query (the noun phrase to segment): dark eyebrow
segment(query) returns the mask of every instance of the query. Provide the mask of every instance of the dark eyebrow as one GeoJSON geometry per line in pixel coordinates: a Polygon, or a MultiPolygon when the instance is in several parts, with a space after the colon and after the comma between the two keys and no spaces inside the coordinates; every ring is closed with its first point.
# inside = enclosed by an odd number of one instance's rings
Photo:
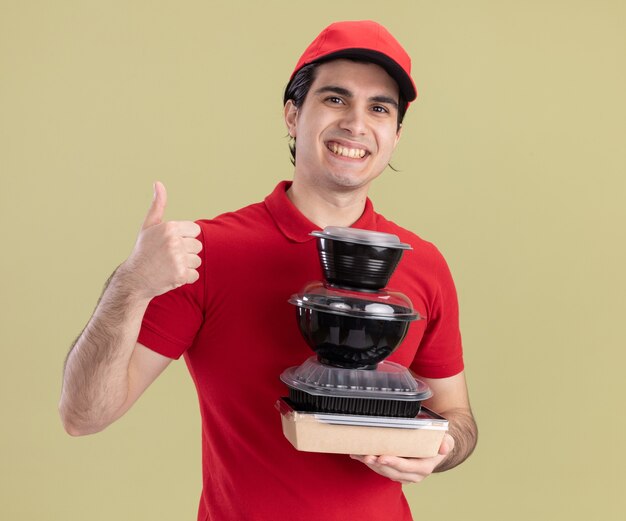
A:
{"type": "MultiPolygon", "coordinates": [[[[353,93],[347,89],[337,86],[329,85],[321,87],[315,91],[315,94],[321,94],[327,92],[333,93],[349,98],[353,98],[353,93]]],[[[368,99],[372,101],[380,103],[385,103],[391,105],[397,109],[399,106],[397,101],[390,97],[381,95],[377,95],[368,99]]]]}
{"type": "Polygon", "coordinates": [[[338,94],[345,97],[352,98],[353,96],[352,92],[342,87],[329,85],[321,87],[315,91],[315,94],[321,94],[327,92],[338,94]]]}
{"type": "Polygon", "coordinates": [[[369,99],[376,102],[389,104],[398,109],[398,102],[391,98],[386,96],[375,96],[369,99]]]}

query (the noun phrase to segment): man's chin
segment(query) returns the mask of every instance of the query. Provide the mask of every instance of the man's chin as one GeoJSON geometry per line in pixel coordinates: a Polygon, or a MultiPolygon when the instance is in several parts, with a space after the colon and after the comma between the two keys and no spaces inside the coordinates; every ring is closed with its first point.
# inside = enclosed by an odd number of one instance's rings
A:
{"type": "Polygon", "coordinates": [[[335,190],[343,192],[350,192],[367,189],[371,183],[371,179],[366,180],[361,178],[357,178],[353,176],[333,176],[330,182],[335,190]]]}

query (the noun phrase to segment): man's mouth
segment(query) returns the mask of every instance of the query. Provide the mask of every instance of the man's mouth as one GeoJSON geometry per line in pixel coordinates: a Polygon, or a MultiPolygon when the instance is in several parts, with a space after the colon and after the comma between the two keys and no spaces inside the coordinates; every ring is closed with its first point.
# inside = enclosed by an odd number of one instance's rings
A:
{"type": "Polygon", "coordinates": [[[330,151],[336,155],[349,158],[359,159],[365,157],[368,153],[366,149],[348,147],[340,144],[336,142],[328,142],[327,147],[330,151]]]}

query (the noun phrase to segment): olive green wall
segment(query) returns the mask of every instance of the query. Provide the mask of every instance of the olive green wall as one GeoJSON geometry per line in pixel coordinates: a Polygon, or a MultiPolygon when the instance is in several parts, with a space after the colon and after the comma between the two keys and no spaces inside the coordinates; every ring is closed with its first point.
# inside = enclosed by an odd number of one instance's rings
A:
{"type": "Polygon", "coordinates": [[[412,55],[420,99],[410,107],[394,163],[399,173],[388,171],[376,183],[371,195],[380,211],[437,244],[448,259],[458,284],[470,391],[481,434],[479,449],[463,467],[406,488],[416,518],[477,520],[620,519],[624,511],[624,334],[626,241],[626,4],[619,0],[557,1],[366,1],[266,2],[1,0],[0,5],[0,208],[2,237],[0,311],[3,370],[0,380],[0,519],[12,520],[194,520],[200,487],[200,424],[194,393],[183,363],[173,364],[126,417],[99,435],[73,440],[63,432],[56,411],[64,353],[88,319],[107,275],[129,252],[151,197],[151,181],[161,179],[169,190],[168,219],[209,217],[260,199],[290,173],[280,94],[301,51],[324,26],[334,20],[372,18],[388,26],[412,55]]]}

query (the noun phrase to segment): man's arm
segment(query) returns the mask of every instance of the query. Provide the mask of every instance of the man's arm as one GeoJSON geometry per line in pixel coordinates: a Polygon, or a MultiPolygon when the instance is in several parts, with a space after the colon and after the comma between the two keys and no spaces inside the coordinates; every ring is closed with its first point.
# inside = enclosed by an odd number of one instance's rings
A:
{"type": "Polygon", "coordinates": [[[435,467],[434,472],[442,472],[455,467],[467,459],[473,451],[477,443],[478,431],[470,406],[464,372],[449,378],[439,379],[418,378],[427,383],[433,392],[433,397],[424,402],[425,406],[445,417],[449,422],[449,434],[454,440],[453,447],[443,460],[435,467]]]}
{"type": "Polygon", "coordinates": [[[425,406],[440,414],[449,420],[449,432],[445,435],[437,456],[430,458],[402,458],[390,455],[374,456],[350,456],[365,464],[376,472],[391,479],[405,484],[419,482],[434,472],[441,472],[457,466],[470,456],[473,451],[477,441],[477,428],[470,407],[464,372],[452,377],[440,379],[418,378],[428,384],[433,392],[433,397],[424,402],[425,406]]]}
{"type": "Polygon", "coordinates": [[[169,359],[151,351],[137,342],[142,320],[150,300],[156,296],[198,279],[199,255],[202,245],[195,237],[200,233],[199,226],[192,222],[162,222],[166,199],[165,187],[156,182],[154,198],[130,257],[113,273],[90,320],[72,347],[66,359],[59,410],[65,428],[70,435],[82,435],[100,431],[124,414],[169,363],[169,359]]]}
{"type": "Polygon", "coordinates": [[[63,383],[59,411],[66,431],[72,435],[85,435],[100,431],[124,414],[142,393],[167,366],[171,360],[161,356],[136,343],[143,316],[149,300],[138,298],[133,290],[123,265],[113,273],[107,284],[93,316],[70,350],[65,362],[63,383]]]}

